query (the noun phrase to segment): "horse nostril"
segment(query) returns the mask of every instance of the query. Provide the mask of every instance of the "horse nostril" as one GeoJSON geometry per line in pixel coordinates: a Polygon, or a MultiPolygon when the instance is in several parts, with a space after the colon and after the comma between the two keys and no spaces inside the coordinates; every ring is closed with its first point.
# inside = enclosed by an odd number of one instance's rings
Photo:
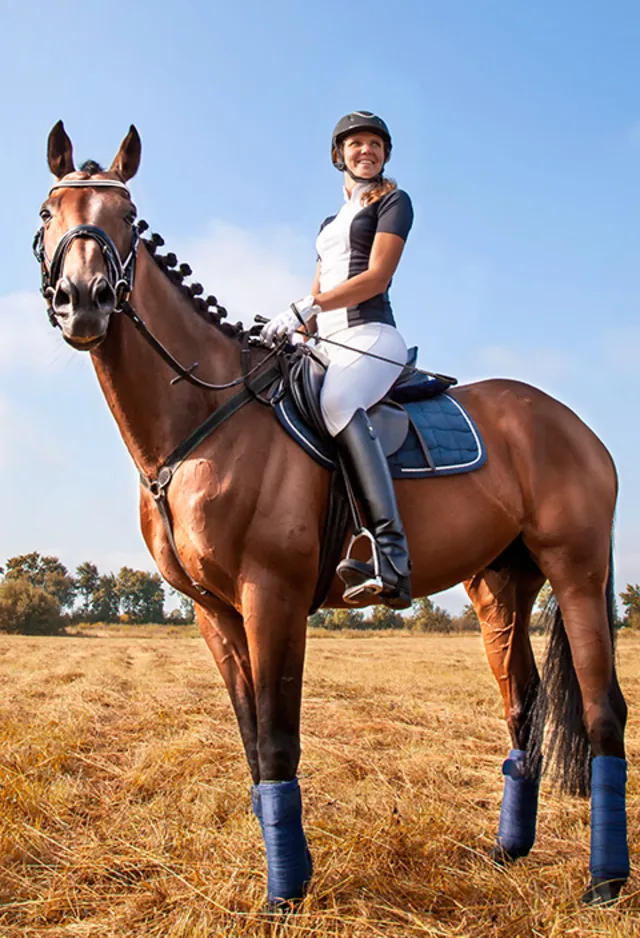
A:
{"type": "Polygon", "coordinates": [[[91,292],[91,297],[94,305],[99,308],[104,309],[113,309],[116,300],[115,293],[110,283],[105,277],[100,277],[94,282],[91,292]]]}
{"type": "Polygon", "coordinates": [[[58,283],[55,290],[53,298],[53,308],[57,315],[66,316],[69,312],[77,298],[77,290],[71,282],[66,278],[62,278],[58,283]]]}

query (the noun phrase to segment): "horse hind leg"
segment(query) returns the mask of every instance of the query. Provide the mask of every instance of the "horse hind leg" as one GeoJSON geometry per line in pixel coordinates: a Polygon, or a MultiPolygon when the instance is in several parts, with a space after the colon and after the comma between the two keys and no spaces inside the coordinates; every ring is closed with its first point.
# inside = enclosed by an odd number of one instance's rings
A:
{"type": "Polygon", "coordinates": [[[602,549],[586,551],[584,543],[574,543],[563,548],[540,552],[540,563],[548,573],[558,604],[550,647],[560,665],[550,662],[551,673],[556,679],[548,688],[550,723],[559,729],[569,714],[576,726],[573,736],[557,733],[560,760],[563,764],[565,780],[579,782],[586,792],[591,787],[591,883],[584,898],[588,903],[606,904],[616,899],[629,874],[625,797],[626,769],[624,742],[627,709],[616,675],[613,648],[613,588],[612,561],[602,549]]]}
{"type": "Polygon", "coordinates": [[[503,700],[505,715],[513,746],[503,766],[504,786],[497,840],[491,854],[495,862],[504,863],[528,855],[535,842],[540,765],[530,759],[533,708],[538,695],[540,681],[529,637],[529,628],[532,606],[545,579],[520,542],[516,542],[506,553],[464,585],[479,617],[484,644],[490,666],[499,686],[503,700]]]}

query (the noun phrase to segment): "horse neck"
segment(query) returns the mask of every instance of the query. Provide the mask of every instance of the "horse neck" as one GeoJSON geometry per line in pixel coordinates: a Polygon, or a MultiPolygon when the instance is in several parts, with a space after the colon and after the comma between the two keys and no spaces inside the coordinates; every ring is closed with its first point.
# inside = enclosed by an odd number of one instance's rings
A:
{"type": "MultiPolygon", "coordinates": [[[[114,313],[106,340],[92,355],[98,379],[108,404],[117,422],[126,446],[138,468],[147,476],[153,476],[172,450],[220,404],[223,392],[204,391],[183,381],[171,387],[170,382],[175,375],[124,315],[114,313]]],[[[185,368],[199,361],[198,376],[214,384],[226,383],[241,374],[240,344],[198,315],[187,298],[173,285],[141,246],[139,252],[131,304],[152,333],[185,368]]]]}

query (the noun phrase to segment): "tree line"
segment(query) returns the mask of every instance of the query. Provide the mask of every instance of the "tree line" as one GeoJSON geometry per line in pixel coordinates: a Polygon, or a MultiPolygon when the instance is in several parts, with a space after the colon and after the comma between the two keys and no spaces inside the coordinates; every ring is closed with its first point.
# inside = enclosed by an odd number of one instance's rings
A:
{"type": "Polygon", "coordinates": [[[29,633],[56,632],[71,622],[138,623],[159,623],[186,624],[194,621],[194,608],[191,600],[181,595],[179,609],[165,613],[165,589],[160,575],[123,566],[117,574],[111,573],[101,574],[96,564],[88,561],[79,564],[73,575],[56,556],[44,556],[37,552],[10,557],[0,569],[0,631],[29,633]]]}
{"type": "Polygon", "coordinates": [[[360,610],[350,609],[321,609],[310,616],[307,623],[311,626],[332,630],[409,630],[417,632],[438,632],[443,633],[480,631],[480,624],[472,604],[467,604],[459,616],[452,616],[445,610],[435,604],[431,598],[423,597],[414,601],[408,611],[404,614],[383,606],[374,606],[366,613],[360,610]]]}
{"type": "MultiPolygon", "coordinates": [[[[179,608],[167,613],[165,609],[165,586],[159,574],[123,566],[118,573],[101,573],[96,565],[89,561],[81,562],[72,575],[59,558],[33,552],[9,558],[0,570],[0,632],[56,633],[72,622],[187,624],[194,622],[195,613],[193,601],[171,590],[179,599],[179,608]]],[[[378,605],[367,612],[351,609],[321,609],[309,617],[309,625],[329,630],[405,630],[446,633],[479,631],[480,624],[472,604],[467,604],[459,615],[453,616],[437,605],[428,596],[414,601],[410,609],[403,614],[378,605]]],[[[623,610],[621,617],[616,610],[616,626],[640,630],[640,584],[629,584],[619,595],[623,610]]],[[[546,583],[540,592],[532,617],[532,628],[541,628],[547,603],[553,599],[550,584],[546,583]]]]}

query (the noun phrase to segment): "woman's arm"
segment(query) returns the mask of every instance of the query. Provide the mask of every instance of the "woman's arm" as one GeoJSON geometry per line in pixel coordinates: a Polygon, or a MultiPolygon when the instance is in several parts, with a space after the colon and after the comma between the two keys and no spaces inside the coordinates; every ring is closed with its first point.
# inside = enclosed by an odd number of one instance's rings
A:
{"type": "Polygon", "coordinates": [[[315,297],[320,294],[320,269],[321,265],[319,259],[316,265],[316,269],[312,287],[311,290],[311,294],[315,297]]]}
{"type": "Polygon", "coordinates": [[[323,293],[319,293],[319,263],[312,289],[316,304],[325,312],[357,304],[385,292],[397,267],[404,248],[405,241],[400,236],[387,232],[378,232],[373,240],[368,269],[334,288],[323,293]]]}

